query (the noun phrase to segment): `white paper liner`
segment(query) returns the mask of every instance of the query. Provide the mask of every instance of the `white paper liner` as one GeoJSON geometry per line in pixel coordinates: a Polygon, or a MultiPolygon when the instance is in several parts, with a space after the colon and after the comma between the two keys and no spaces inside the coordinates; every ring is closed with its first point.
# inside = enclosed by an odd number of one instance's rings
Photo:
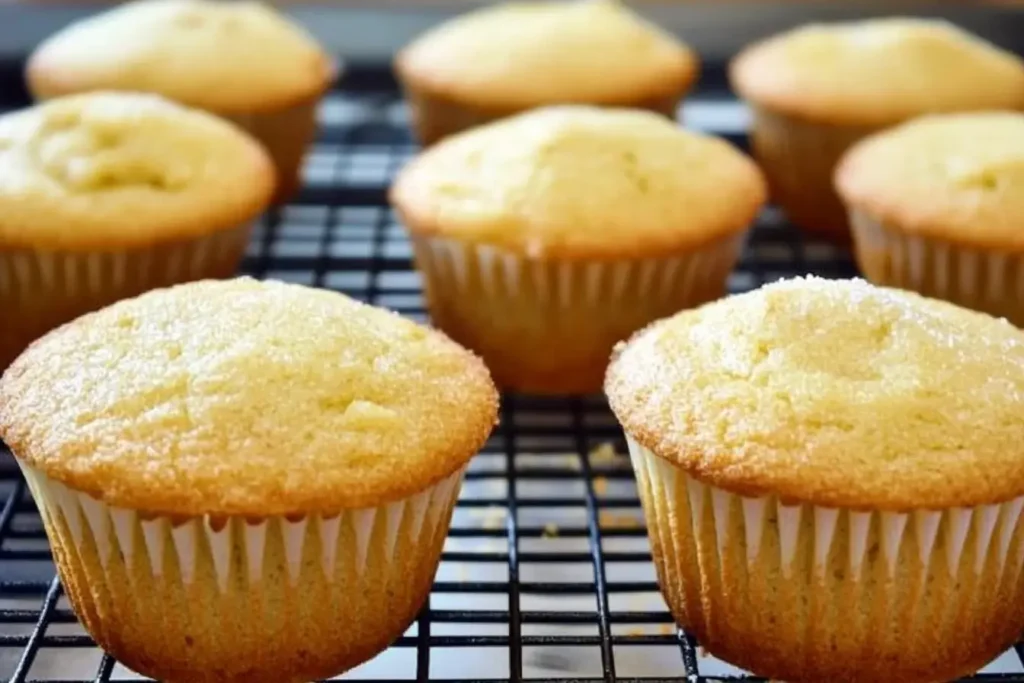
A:
{"type": "Polygon", "coordinates": [[[275,202],[285,201],[299,189],[303,159],[307,149],[315,138],[317,126],[316,114],[319,103],[318,99],[280,109],[248,114],[212,112],[235,123],[255,138],[268,153],[275,167],[277,178],[277,190],[275,194],[275,202]]]}
{"type": "Polygon", "coordinates": [[[760,107],[754,107],[751,138],[754,153],[769,182],[773,201],[782,207],[790,220],[806,230],[844,236],[848,234],[847,215],[832,183],[834,169],[844,153],[856,142],[875,130],[862,127],[821,125],[774,113],[760,107]]]}
{"type": "Polygon", "coordinates": [[[27,344],[50,329],[79,315],[155,288],[211,277],[224,277],[232,275],[242,257],[253,226],[248,223],[191,240],[129,250],[107,252],[91,251],[80,252],[19,249],[8,250],[0,249],[0,307],[9,323],[0,330],[0,368],[27,344]]]}
{"type": "Polygon", "coordinates": [[[69,488],[22,464],[24,475],[40,509],[64,588],[79,619],[97,643],[130,669],[168,683],[193,683],[215,672],[217,680],[262,683],[297,682],[331,678],[371,658],[403,633],[429,594],[459,490],[463,470],[406,499],[374,508],[342,511],[334,516],[190,518],[155,517],[107,505],[69,488]]]}
{"type": "Polygon", "coordinates": [[[897,229],[891,229],[859,210],[851,209],[850,216],[858,263],[868,279],[877,284],[907,289],[1007,319],[1019,326],[1024,325],[1024,254],[960,246],[930,238],[905,234],[897,229]]]}
{"type": "Polygon", "coordinates": [[[706,514],[712,515],[719,551],[737,539],[728,537],[731,527],[728,512],[736,501],[741,514],[747,563],[752,566],[763,559],[760,553],[762,539],[770,533],[779,539],[778,566],[786,573],[793,572],[797,548],[803,543],[814,549],[812,566],[815,571],[823,571],[837,543],[847,543],[850,549],[846,552],[853,580],[857,580],[869,555],[868,535],[875,525],[888,571],[894,574],[900,553],[911,552],[907,525],[915,526],[918,561],[926,568],[941,560],[933,552],[940,528],[946,533],[945,556],[948,571],[955,576],[959,570],[981,572],[991,562],[998,569],[997,576],[1001,578],[1004,571],[1019,572],[1024,543],[1017,543],[1014,557],[1007,562],[1011,541],[1020,534],[1024,496],[1002,504],[936,511],[920,510],[906,513],[853,511],[807,505],[787,506],[773,497],[751,498],[740,496],[700,482],[627,437],[631,459],[638,477],[644,482],[658,482],[667,496],[674,496],[680,482],[685,483],[691,522],[695,527],[702,525],[706,514]],[[850,532],[843,539],[836,532],[840,514],[848,515],[850,532]],[[972,557],[972,562],[960,567],[965,556],[972,557]],[[805,514],[811,524],[803,524],[805,514]]]}
{"type": "Polygon", "coordinates": [[[428,489],[407,499],[376,508],[347,510],[331,517],[315,516],[298,518],[272,517],[253,522],[239,518],[213,519],[208,516],[176,521],[165,517],[145,518],[135,511],[109,506],[83,493],[74,491],[21,463],[21,468],[42,514],[55,523],[58,516],[70,531],[78,549],[92,546],[104,568],[113,556],[131,564],[136,553],[146,557],[153,578],[165,575],[169,564],[177,568],[178,578],[186,585],[193,583],[198,563],[209,561],[219,585],[223,591],[232,578],[243,578],[251,585],[264,579],[265,555],[269,534],[277,534],[284,545],[289,579],[297,581],[307,545],[317,540],[320,567],[328,580],[335,576],[338,562],[351,563],[359,574],[365,570],[369,543],[379,519],[384,523],[385,561],[393,560],[400,529],[405,528],[414,539],[423,534],[431,539],[447,522],[446,513],[457,499],[462,474],[461,470],[428,489]],[[344,524],[354,529],[358,550],[353,556],[338,557],[340,530],[344,524]],[[233,528],[240,529],[244,542],[236,543],[231,532],[233,528]],[[245,577],[234,577],[231,572],[240,570],[245,577]],[[166,553],[170,550],[175,560],[169,563],[166,553]]]}
{"type": "Polygon", "coordinates": [[[533,259],[493,247],[437,237],[412,236],[417,266],[422,271],[431,317],[436,325],[458,341],[481,354],[500,383],[526,390],[546,389],[546,378],[532,379],[553,366],[582,368],[587,386],[574,386],[574,390],[598,390],[614,344],[655,320],[724,295],[727,280],[739,257],[746,235],[731,235],[688,252],[665,258],[602,261],[544,260],[533,259]]]}
{"type": "Polygon", "coordinates": [[[902,512],[871,512],[781,503],[775,496],[748,498],[700,482],[627,436],[630,454],[640,489],[661,589],[676,619],[713,653],[763,676],[793,680],[837,680],[859,666],[858,680],[938,680],[971,673],[1012,643],[1024,626],[1024,616],[1016,606],[1024,595],[1021,567],[1024,562],[1024,496],[999,505],[902,512]],[[865,662],[863,652],[875,653],[865,662]]]}

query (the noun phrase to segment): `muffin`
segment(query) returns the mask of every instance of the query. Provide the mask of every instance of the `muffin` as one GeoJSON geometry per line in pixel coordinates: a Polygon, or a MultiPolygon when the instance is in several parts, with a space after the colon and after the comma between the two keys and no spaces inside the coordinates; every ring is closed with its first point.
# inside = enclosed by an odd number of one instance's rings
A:
{"type": "Polygon", "coordinates": [[[196,279],[228,277],[236,273],[254,221],[269,203],[274,190],[274,168],[262,148],[243,131],[206,113],[191,110],[152,95],[95,93],[64,98],[0,117],[0,307],[5,321],[0,326],[0,369],[6,367],[28,343],[54,327],[81,314],[153,288],[196,279]]]}
{"type": "Polygon", "coordinates": [[[753,163],[722,140],[687,132],[655,113],[580,106],[561,106],[535,110],[453,136],[423,153],[400,171],[389,197],[411,235],[416,264],[422,274],[429,311],[435,324],[461,343],[481,354],[501,386],[525,392],[546,394],[598,392],[613,344],[655,319],[721,296],[740,252],[748,228],[766,197],[764,182],[753,163]]]}
{"type": "Polygon", "coordinates": [[[849,207],[858,263],[867,278],[880,284],[904,288],[1006,318],[1018,326],[1024,326],[1024,112],[993,112],[923,117],[874,136],[856,145],[841,162],[836,174],[837,191],[849,207]]]}
{"type": "Polygon", "coordinates": [[[299,186],[302,159],[316,132],[316,105],[335,78],[338,67],[309,34],[265,5],[249,2],[217,2],[210,0],[144,0],[128,3],[68,26],[42,43],[29,58],[25,75],[32,94],[40,100],[92,90],[119,90],[153,92],[195,108],[205,109],[244,127],[266,147],[275,163],[279,180],[277,201],[288,199],[299,186]]]}
{"type": "Polygon", "coordinates": [[[155,291],[78,319],[33,344],[0,379],[0,434],[15,455],[42,514],[60,576],[74,611],[98,644],[132,670],[169,683],[295,683],[331,677],[370,658],[403,633],[429,593],[466,463],[486,439],[495,421],[497,394],[481,361],[440,334],[334,292],[242,279],[196,283],[155,291]]]}
{"type": "Polygon", "coordinates": [[[711,652],[761,676],[789,681],[906,682],[949,681],[977,670],[1014,642],[1024,628],[1024,583],[1020,581],[1024,542],[1024,333],[1004,321],[911,293],[874,287],[862,281],[829,281],[812,278],[784,281],[657,322],[616,351],[605,386],[613,410],[623,426],[637,476],[661,589],[675,618],[711,652]]]}
{"type": "Polygon", "coordinates": [[[734,89],[753,106],[752,147],[767,176],[773,198],[801,228],[844,242],[850,239],[846,213],[831,184],[834,167],[843,153],[859,138],[920,115],[936,112],[1024,108],[1024,61],[940,20],[893,18],[801,27],[745,49],[731,64],[730,75],[734,89]]]}
{"type": "Polygon", "coordinates": [[[532,108],[560,104],[585,104],[648,109],[674,118],[678,104],[698,76],[698,57],[677,39],[639,17],[615,0],[577,0],[568,3],[518,2],[478,9],[432,29],[399,52],[393,65],[410,104],[414,128],[420,141],[426,146],[452,133],[532,108]]]}

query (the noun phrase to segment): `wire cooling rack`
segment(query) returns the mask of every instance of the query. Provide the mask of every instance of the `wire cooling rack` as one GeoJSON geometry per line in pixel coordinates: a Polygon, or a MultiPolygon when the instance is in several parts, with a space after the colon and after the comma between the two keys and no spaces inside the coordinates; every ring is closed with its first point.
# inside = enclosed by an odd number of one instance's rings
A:
{"type": "MultiPolygon", "coordinates": [[[[657,589],[636,488],[617,426],[600,398],[557,400],[505,395],[500,426],[470,468],[430,600],[408,632],[386,653],[341,677],[350,680],[568,681],[759,680],[700,652],[698,643],[675,628],[657,589]]],[[[425,321],[419,279],[410,266],[410,248],[384,199],[391,175],[416,150],[407,130],[407,114],[392,83],[379,71],[354,69],[342,91],[332,93],[321,108],[321,136],[306,163],[304,188],[292,204],[268,214],[253,239],[244,268],[249,274],[331,288],[425,321]]],[[[0,454],[0,681],[80,682],[143,679],[102,654],[78,624],[56,580],[40,518],[8,454],[0,454]]],[[[803,239],[770,208],[761,217],[729,289],[740,292],[784,276],[814,272],[831,278],[856,274],[847,252],[833,246],[803,239]]],[[[745,148],[746,112],[713,77],[684,107],[686,125],[725,136],[745,148]]],[[[1000,657],[971,681],[1024,681],[1021,646],[1000,657]]],[[[17,105],[17,88],[0,88],[17,105]]]]}

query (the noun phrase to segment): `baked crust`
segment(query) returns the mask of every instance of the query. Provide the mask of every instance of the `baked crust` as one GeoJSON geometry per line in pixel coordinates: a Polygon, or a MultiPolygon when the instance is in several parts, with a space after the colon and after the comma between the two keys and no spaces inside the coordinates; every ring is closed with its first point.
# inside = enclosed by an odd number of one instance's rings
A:
{"type": "Polygon", "coordinates": [[[211,115],[176,104],[154,95],[101,92],[66,97],[0,117],[0,247],[57,250],[121,250],[207,235],[252,221],[267,207],[275,188],[275,173],[270,159],[259,144],[233,125],[211,115]]]}
{"type": "Polygon", "coordinates": [[[252,2],[217,3],[206,0],[141,0],[120,6],[71,25],[44,41],[30,56],[25,74],[31,91],[40,100],[91,90],[127,90],[155,92],[182,103],[224,114],[259,113],[289,108],[319,99],[337,76],[341,66],[325,53],[312,36],[265,5],[252,2]]]}
{"type": "Polygon", "coordinates": [[[393,65],[400,80],[429,95],[487,110],[518,110],[558,103],[583,103],[613,106],[683,94],[697,78],[700,63],[695,53],[671,35],[639,17],[614,0],[579,0],[570,3],[514,2],[469,12],[425,33],[399,52],[393,65]]]}
{"type": "Polygon", "coordinates": [[[1004,321],[907,292],[874,287],[862,281],[832,281],[810,278],[785,281],[688,311],[654,324],[620,347],[608,371],[605,387],[612,408],[628,435],[658,456],[676,464],[699,481],[745,496],[777,495],[781,500],[842,508],[898,511],[996,504],[1024,494],[1024,332],[1004,321]]]}
{"type": "Polygon", "coordinates": [[[0,379],[0,435],[19,459],[59,482],[113,506],[166,515],[242,515],[335,514],[342,509],[378,506],[415,494],[462,468],[485,442],[497,418],[497,393],[482,362],[438,332],[333,292],[244,278],[231,281],[206,281],[150,293],[78,319],[34,343],[0,379]]]}
{"type": "Polygon", "coordinates": [[[1024,108],[1024,61],[1012,53],[1003,50],[942,20],[886,18],[830,24],[811,24],[766,39],[743,50],[730,64],[730,81],[742,97],[776,113],[824,124],[866,126],[890,125],[929,112],[1024,108]]]}
{"type": "Polygon", "coordinates": [[[849,151],[835,173],[836,188],[847,205],[907,235],[926,237],[964,246],[994,249],[1014,253],[1024,252],[1024,114],[1017,112],[987,112],[968,114],[952,114],[923,117],[868,138],[849,151]]]}
{"type": "Polygon", "coordinates": [[[655,113],[584,106],[559,106],[535,110],[450,137],[421,154],[399,173],[389,195],[411,233],[422,235],[440,235],[538,258],[621,260],[677,253],[747,230],[766,199],[765,182],[753,162],[722,140],[686,131],[655,113]]]}

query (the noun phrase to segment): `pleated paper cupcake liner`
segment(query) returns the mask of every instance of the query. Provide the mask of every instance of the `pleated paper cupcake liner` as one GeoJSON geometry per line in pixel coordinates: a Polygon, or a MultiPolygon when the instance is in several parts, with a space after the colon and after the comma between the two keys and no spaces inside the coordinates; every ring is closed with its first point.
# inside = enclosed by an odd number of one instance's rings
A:
{"type": "Polygon", "coordinates": [[[250,683],[297,683],[331,677],[370,658],[402,634],[428,596],[460,486],[462,470],[412,497],[376,508],[341,511],[337,516],[173,518],[113,507],[61,484],[25,465],[21,467],[42,515],[65,590],[77,615],[99,645],[133,670],[172,683],[243,681],[250,683]]]}
{"type": "Polygon", "coordinates": [[[751,137],[755,155],[768,180],[773,201],[781,207],[792,222],[805,230],[842,242],[849,241],[849,230],[846,211],[833,186],[833,172],[838,162],[849,147],[868,134],[875,132],[873,128],[821,125],[795,119],[755,107],[751,137]]]}
{"type": "Polygon", "coordinates": [[[293,196],[301,185],[302,164],[307,150],[315,138],[317,126],[316,113],[319,99],[278,110],[244,115],[231,115],[225,117],[244,129],[260,143],[270,156],[276,170],[277,182],[274,203],[283,203],[293,196]]]}
{"type": "Polygon", "coordinates": [[[857,261],[866,278],[877,284],[911,290],[999,317],[1003,317],[1019,327],[1024,325],[1024,254],[966,247],[931,238],[904,234],[879,222],[861,211],[853,210],[850,215],[854,238],[857,261]]]}
{"type": "Polygon", "coordinates": [[[627,439],[641,495],[660,586],[674,617],[713,654],[760,675],[790,681],[945,681],[975,672],[1013,643],[1024,628],[1021,568],[1024,557],[1023,497],[997,505],[938,510],[921,509],[899,513],[787,504],[775,497],[746,498],[698,481],[633,440],[627,439]]]}
{"type": "Polygon", "coordinates": [[[739,257],[744,236],[731,236],[685,253],[658,259],[604,261],[540,261],[490,247],[441,238],[413,236],[416,264],[422,274],[432,322],[455,340],[481,354],[499,385],[532,393],[585,393],[599,391],[614,344],[661,317],[719,298],[725,293],[727,279],[739,257]]]}
{"type": "Polygon", "coordinates": [[[230,277],[236,273],[250,236],[252,224],[247,224],[191,240],[123,251],[99,252],[42,251],[22,249],[8,250],[0,249],[0,308],[4,315],[4,324],[0,329],[0,370],[7,366],[28,344],[52,329],[83,314],[157,288],[199,279],[230,277]]]}

